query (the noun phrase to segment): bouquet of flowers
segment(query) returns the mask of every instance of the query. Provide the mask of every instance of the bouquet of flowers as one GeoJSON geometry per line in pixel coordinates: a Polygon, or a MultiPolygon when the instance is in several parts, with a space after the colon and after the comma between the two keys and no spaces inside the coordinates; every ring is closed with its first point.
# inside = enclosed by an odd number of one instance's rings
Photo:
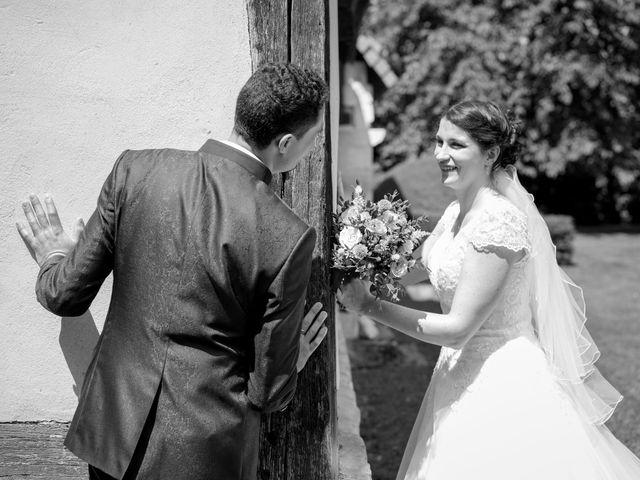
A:
{"type": "Polygon", "coordinates": [[[350,200],[339,199],[338,212],[334,214],[334,229],[337,241],[333,249],[333,268],[342,272],[344,278],[355,277],[372,282],[372,293],[377,297],[384,295],[397,302],[401,286],[398,282],[416,263],[412,256],[414,250],[428,233],[420,229],[419,225],[424,219],[409,220],[406,213],[408,202],[397,199],[397,191],[374,203],[364,198],[362,186],[357,184],[350,200]]]}

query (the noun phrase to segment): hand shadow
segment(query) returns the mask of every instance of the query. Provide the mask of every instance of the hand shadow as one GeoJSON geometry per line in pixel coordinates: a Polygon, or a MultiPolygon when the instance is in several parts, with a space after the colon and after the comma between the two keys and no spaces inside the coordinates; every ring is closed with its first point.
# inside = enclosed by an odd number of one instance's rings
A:
{"type": "Polygon", "coordinates": [[[59,343],[69,369],[74,380],[73,391],[78,396],[83,383],[85,374],[93,356],[94,350],[99,338],[99,332],[91,314],[88,309],[87,312],[77,317],[62,317],[61,322],[61,328],[59,338],[59,343]]]}

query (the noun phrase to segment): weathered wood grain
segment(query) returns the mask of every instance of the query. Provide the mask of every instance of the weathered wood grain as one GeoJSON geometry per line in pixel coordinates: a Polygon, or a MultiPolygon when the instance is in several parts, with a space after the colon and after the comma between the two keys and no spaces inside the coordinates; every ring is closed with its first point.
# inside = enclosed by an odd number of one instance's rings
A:
{"type": "MultiPolygon", "coordinates": [[[[330,290],[331,218],[331,164],[329,114],[327,109],[325,131],[310,154],[289,174],[273,176],[272,187],[297,214],[316,229],[318,237],[314,254],[314,263],[307,295],[308,304],[321,300],[329,314],[327,322],[330,328],[327,339],[314,355],[299,378],[296,395],[286,412],[265,416],[262,426],[259,476],[261,480],[294,480],[302,479],[333,480],[338,478],[338,462],[336,416],[336,349],[333,305],[334,300],[330,290]]],[[[295,64],[314,69],[329,79],[328,35],[328,0],[248,0],[253,69],[263,60],[288,60],[295,64]],[[280,49],[275,52],[264,49],[280,49]]]]}
{"type": "Polygon", "coordinates": [[[288,28],[288,0],[247,0],[250,50],[253,71],[263,62],[289,61],[288,28]]]}
{"type": "Polygon", "coordinates": [[[76,457],[63,446],[63,441],[68,428],[68,424],[54,423],[1,423],[0,428],[0,478],[19,479],[78,480],[87,478],[87,465],[76,457]]]}

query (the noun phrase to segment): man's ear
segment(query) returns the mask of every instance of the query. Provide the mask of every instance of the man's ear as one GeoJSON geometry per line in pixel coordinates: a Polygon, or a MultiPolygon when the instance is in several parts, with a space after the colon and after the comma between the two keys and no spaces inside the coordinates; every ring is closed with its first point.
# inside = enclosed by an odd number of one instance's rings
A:
{"type": "Polygon", "coordinates": [[[295,139],[293,135],[289,133],[282,136],[278,142],[278,149],[280,154],[285,154],[292,144],[295,139]]]}

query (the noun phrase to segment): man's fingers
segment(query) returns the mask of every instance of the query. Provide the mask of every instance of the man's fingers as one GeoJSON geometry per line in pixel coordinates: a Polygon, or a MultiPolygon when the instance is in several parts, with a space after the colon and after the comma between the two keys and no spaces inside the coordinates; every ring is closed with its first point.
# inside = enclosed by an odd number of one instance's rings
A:
{"type": "Polygon", "coordinates": [[[54,202],[51,196],[47,194],[44,199],[46,208],[46,211],[49,221],[54,233],[58,234],[62,232],[63,230],[57,210],[54,202]]]}
{"type": "Polygon", "coordinates": [[[303,319],[302,328],[303,335],[309,328],[313,322],[318,313],[322,310],[322,306],[323,306],[321,302],[316,302],[307,313],[303,319]]]}
{"type": "Polygon", "coordinates": [[[314,320],[304,334],[307,339],[311,340],[317,335],[319,331],[324,325],[324,323],[329,314],[323,311],[316,316],[314,320]]]}
{"type": "Polygon", "coordinates": [[[328,314],[322,310],[319,314],[316,314],[318,304],[315,304],[306,316],[313,319],[307,331],[303,333],[300,339],[300,351],[297,365],[298,373],[302,370],[311,356],[315,351],[327,335],[328,329],[324,324],[328,314]]]}
{"type": "Polygon", "coordinates": [[[34,259],[35,259],[35,255],[33,243],[34,238],[31,231],[28,226],[22,223],[15,223],[19,234],[25,245],[34,259]]]}
{"type": "Polygon", "coordinates": [[[311,343],[310,345],[312,353],[313,352],[314,352],[322,342],[326,336],[328,332],[328,328],[324,325],[320,331],[319,331],[317,336],[315,338],[311,343]]]}
{"type": "Polygon", "coordinates": [[[323,304],[320,302],[316,302],[311,308],[309,311],[309,314],[313,314],[313,316],[317,315],[322,309],[323,304]]]}
{"type": "Polygon", "coordinates": [[[37,220],[32,207],[31,203],[28,201],[24,201],[22,204],[22,208],[26,218],[31,228],[32,232],[34,236],[38,234],[41,229],[40,225],[37,220]]]}
{"type": "Polygon", "coordinates": [[[33,235],[28,226],[22,223],[16,223],[16,227],[22,239],[27,243],[31,244],[33,235]]]}
{"type": "Polygon", "coordinates": [[[29,198],[34,211],[35,211],[35,215],[41,227],[46,228],[49,224],[48,220],[43,207],[39,199],[35,194],[30,194],[29,198]]]}

